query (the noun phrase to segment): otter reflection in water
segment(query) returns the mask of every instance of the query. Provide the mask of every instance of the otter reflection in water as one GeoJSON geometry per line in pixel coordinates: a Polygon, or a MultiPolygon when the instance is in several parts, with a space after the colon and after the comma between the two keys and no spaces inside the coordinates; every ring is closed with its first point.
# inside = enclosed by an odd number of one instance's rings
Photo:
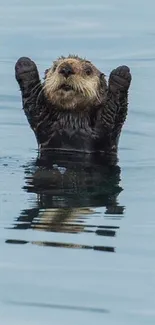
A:
{"type": "MultiPolygon", "coordinates": [[[[23,210],[14,227],[17,229],[34,229],[58,233],[93,233],[99,236],[105,236],[114,237],[119,226],[112,223],[110,216],[117,218],[123,217],[123,207],[118,204],[117,198],[122,189],[119,185],[120,177],[120,168],[117,166],[103,166],[102,161],[87,161],[87,157],[81,157],[81,154],[77,155],[54,153],[45,154],[45,156],[41,156],[36,162],[27,166],[25,170],[26,176],[26,181],[25,190],[34,194],[35,196],[34,208],[23,210]],[[102,217],[105,211],[104,218],[102,217]]],[[[114,246],[105,246],[103,240],[103,245],[99,246],[95,245],[78,245],[70,243],[69,236],[67,243],[55,242],[34,242],[41,245],[96,249],[106,251],[114,251],[114,246]]]]}

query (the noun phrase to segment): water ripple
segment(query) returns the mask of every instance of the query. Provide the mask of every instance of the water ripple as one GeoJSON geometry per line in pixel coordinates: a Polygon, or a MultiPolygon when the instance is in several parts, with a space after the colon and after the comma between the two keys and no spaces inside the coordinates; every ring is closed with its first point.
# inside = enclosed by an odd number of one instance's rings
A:
{"type": "Polygon", "coordinates": [[[69,305],[44,303],[29,302],[13,301],[9,300],[5,302],[8,304],[20,306],[32,307],[43,308],[48,308],[64,310],[68,310],[89,312],[98,313],[109,313],[109,310],[102,308],[97,308],[89,306],[88,307],[84,306],[77,306],[69,305]]]}

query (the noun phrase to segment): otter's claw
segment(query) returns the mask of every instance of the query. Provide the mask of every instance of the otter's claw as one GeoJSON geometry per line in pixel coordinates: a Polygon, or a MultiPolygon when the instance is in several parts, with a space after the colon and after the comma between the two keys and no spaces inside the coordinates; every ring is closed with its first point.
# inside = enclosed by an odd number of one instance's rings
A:
{"type": "Polygon", "coordinates": [[[131,78],[130,69],[126,66],[119,66],[119,67],[113,70],[110,75],[109,80],[109,85],[110,89],[112,92],[117,91],[127,91],[129,87],[131,82],[131,78]]]}
{"type": "Polygon", "coordinates": [[[36,64],[35,66],[35,64],[32,60],[26,57],[21,57],[16,63],[15,68],[15,72],[17,80],[24,77],[24,75],[28,73],[32,73],[37,72],[38,75],[36,64]]]}

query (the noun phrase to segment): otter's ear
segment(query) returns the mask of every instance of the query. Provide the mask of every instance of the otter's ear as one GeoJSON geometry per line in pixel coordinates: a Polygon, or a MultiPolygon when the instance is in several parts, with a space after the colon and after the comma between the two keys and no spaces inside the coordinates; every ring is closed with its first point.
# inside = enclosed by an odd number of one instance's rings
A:
{"type": "Polygon", "coordinates": [[[47,74],[50,69],[46,69],[44,75],[44,79],[45,79],[47,74]]]}
{"type": "Polygon", "coordinates": [[[105,85],[107,85],[106,79],[105,78],[105,74],[104,73],[100,73],[100,80],[101,86],[105,87],[105,85]]]}
{"type": "Polygon", "coordinates": [[[100,79],[101,81],[105,81],[105,74],[104,73],[100,73],[100,79]]]}

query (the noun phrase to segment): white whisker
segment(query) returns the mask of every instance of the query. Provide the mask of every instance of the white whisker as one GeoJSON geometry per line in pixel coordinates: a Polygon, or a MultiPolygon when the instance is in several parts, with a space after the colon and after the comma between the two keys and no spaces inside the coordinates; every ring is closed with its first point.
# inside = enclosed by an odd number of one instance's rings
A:
{"type": "Polygon", "coordinates": [[[44,88],[43,86],[37,97],[36,104],[37,105],[40,97],[44,89],[44,88]]]}
{"type": "Polygon", "coordinates": [[[33,87],[31,91],[31,95],[34,96],[39,89],[41,87],[42,87],[41,83],[40,82],[35,86],[33,87]],[[34,90],[35,90],[35,91],[34,92],[34,90]]]}

